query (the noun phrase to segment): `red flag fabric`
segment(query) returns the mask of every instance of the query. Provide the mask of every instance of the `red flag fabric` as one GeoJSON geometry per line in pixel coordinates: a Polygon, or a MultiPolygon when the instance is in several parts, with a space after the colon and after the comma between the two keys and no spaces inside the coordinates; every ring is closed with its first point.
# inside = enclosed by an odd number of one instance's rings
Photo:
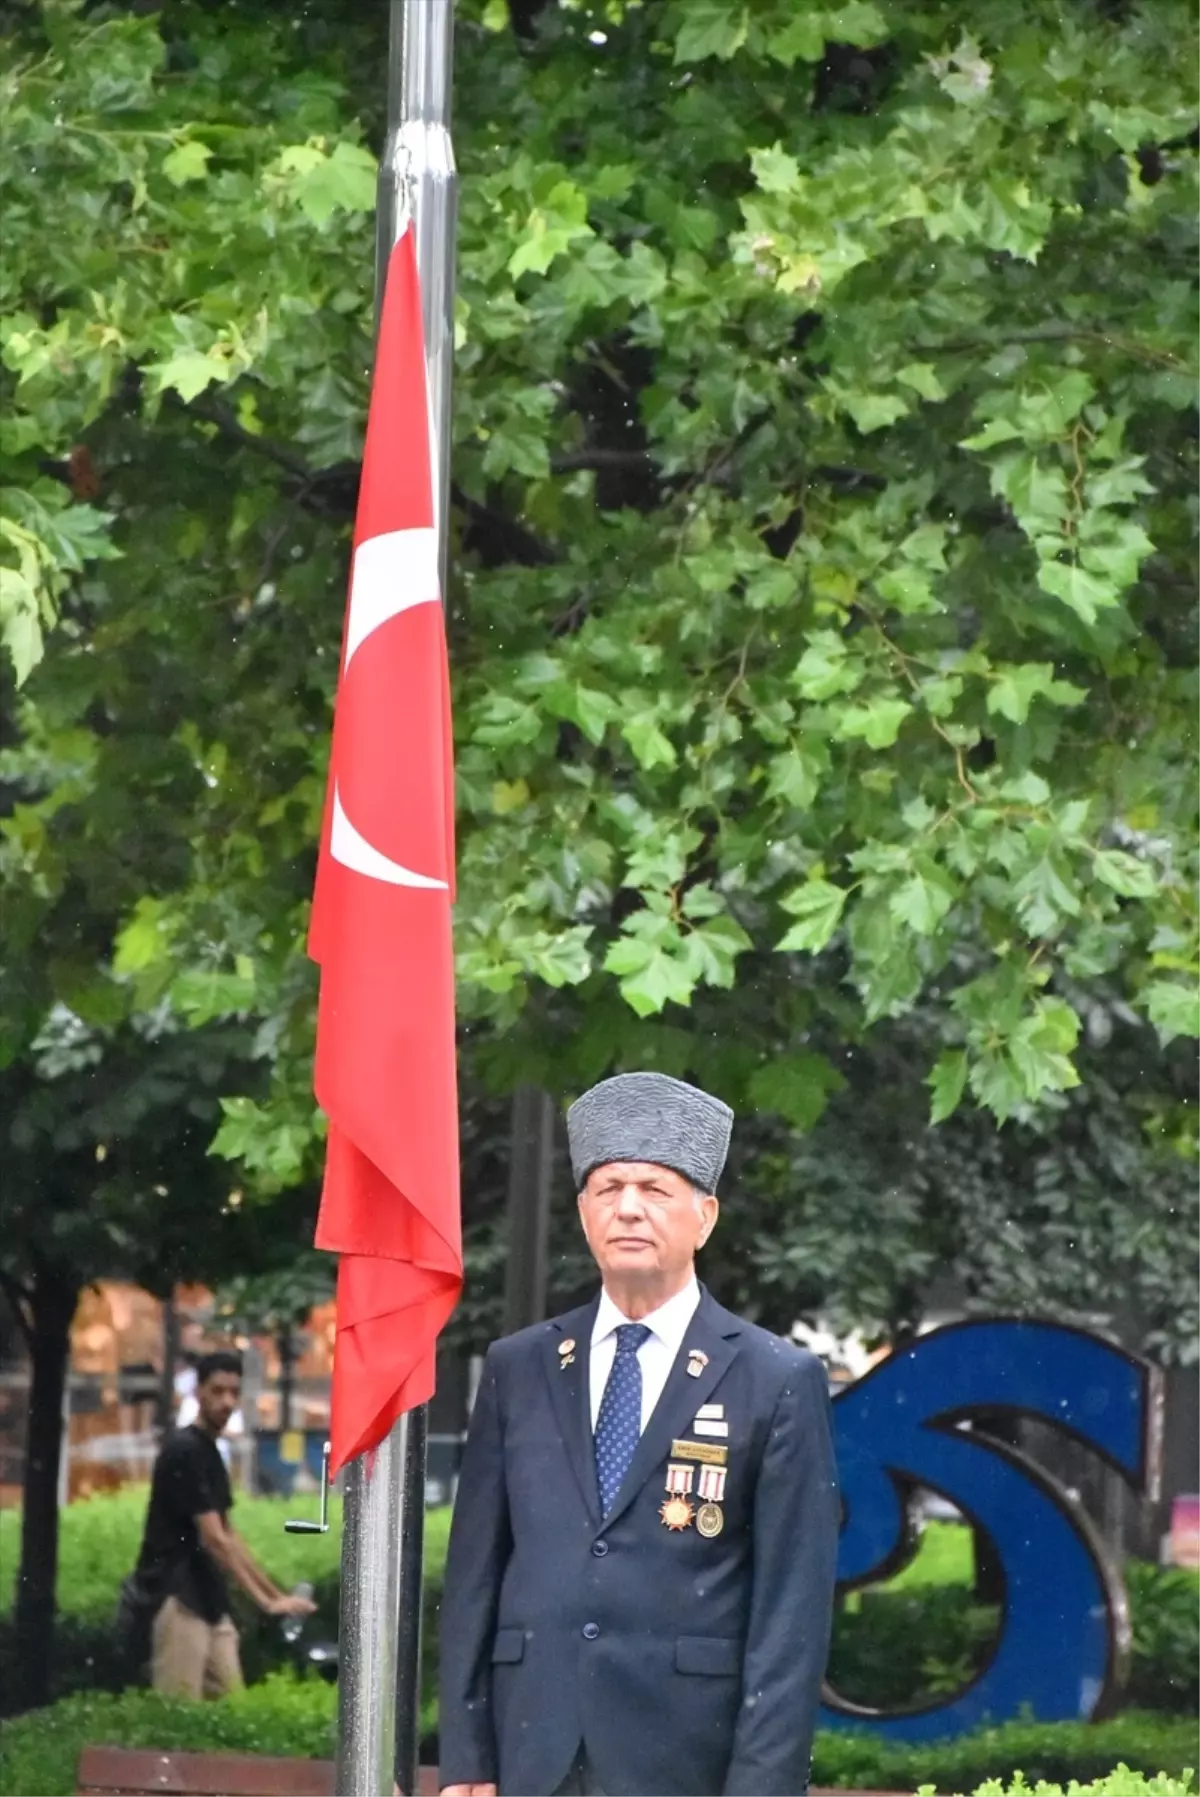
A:
{"type": "Polygon", "coordinates": [[[436,1338],[455,1307],[462,1281],[451,915],[453,892],[453,778],[448,675],[434,511],[430,425],[414,232],[411,223],[390,252],[361,475],[324,821],[308,948],[321,969],[315,1072],[315,1093],[330,1122],[316,1246],[340,1254],[331,1432],[332,1469],[380,1443],[400,1414],[432,1396],[436,1338]]]}

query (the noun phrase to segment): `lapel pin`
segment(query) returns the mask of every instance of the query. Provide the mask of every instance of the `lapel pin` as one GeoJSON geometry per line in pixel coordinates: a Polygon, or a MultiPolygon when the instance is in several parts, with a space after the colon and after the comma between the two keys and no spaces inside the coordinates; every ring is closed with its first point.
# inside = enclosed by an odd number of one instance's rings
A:
{"type": "Polygon", "coordinates": [[[559,1345],[558,1350],[560,1357],[565,1357],[572,1354],[576,1344],[573,1338],[568,1338],[559,1345]]]}
{"type": "Polygon", "coordinates": [[[701,1350],[693,1348],[690,1352],[686,1372],[694,1378],[700,1377],[708,1362],[708,1356],[701,1350]]]}

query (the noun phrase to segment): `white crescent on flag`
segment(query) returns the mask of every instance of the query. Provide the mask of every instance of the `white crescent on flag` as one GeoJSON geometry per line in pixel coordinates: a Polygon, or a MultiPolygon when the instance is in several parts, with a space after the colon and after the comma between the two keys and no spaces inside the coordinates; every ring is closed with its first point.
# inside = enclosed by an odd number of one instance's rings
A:
{"type": "MultiPolygon", "coordinates": [[[[393,616],[421,604],[440,603],[437,532],[433,528],[415,527],[379,534],[361,543],[355,552],[350,585],[343,672],[366,639],[393,616]]],[[[415,871],[388,857],[363,836],[347,815],[338,787],[334,786],[329,853],[344,866],[367,877],[395,885],[447,891],[447,882],[415,871]]]]}
{"type": "Polygon", "coordinates": [[[418,873],[391,859],[362,836],[347,816],[338,789],[335,784],[331,819],[330,854],[346,867],[368,877],[395,885],[426,889],[449,890],[446,881],[418,873]]]}
{"type": "Polygon", "coordinates": [[[364,640],[391,617],[418,604],[440,601],[437,531],[430,527],[414,527],[379,534],[362,542],[355,551],[350,587],[343,672],[364,640]]]}

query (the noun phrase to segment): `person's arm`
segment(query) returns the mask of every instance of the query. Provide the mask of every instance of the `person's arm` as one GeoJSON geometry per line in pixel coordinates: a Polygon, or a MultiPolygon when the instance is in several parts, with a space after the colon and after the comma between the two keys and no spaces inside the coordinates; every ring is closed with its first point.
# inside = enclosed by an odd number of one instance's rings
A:
{"type": "Polygon", "coordinates": [[[446,1564],[439,1629],[441,1648],[439,1725],[439,1763],[444,1797],[496,1797],[497,1751],[492,1715],[492,1650],[500,1588],[512,1545],[503,1456],[503,1429],[493,1348],[487,1357],[472,1413],[458,1484],[446,1564]]]}
{"type": "Polygon", "coordinates": [[[228,1573],[245,1593],[266,1613],[274,1615],[310,1615],[315,1607],[310,1600],[285,1594],[258,1568],[242,1542],[220,1512],[211,1509],[194,1517],[201,1546],[224,1572],[228,1573]]]}
{"type": "Polygon", "coordinates": [[[753,1587],[743,1663],[743,1694],[725,1786],[726,1797],[762,1797],[807,1791],[812,1742],[830,1634],[840,1516],[826,1375],[820,1360],[806,1354],[790,1374],[773,1416],[756,1490],[753,1523],[753,1587]]]}
{"type": "MultiPolygon", "coordinates": [[[[226,1516],[226,1533],[232,1540],[234,1551],[241,1557],[247,1570],[267,1591],[273,1600],[280,1600],[291,1595],[284,1592],[254,1557],[245,1541],[226,1516]]],[[[308,1603],[308,1611],[315,1609],[315,1605],[308,1603]]]]}

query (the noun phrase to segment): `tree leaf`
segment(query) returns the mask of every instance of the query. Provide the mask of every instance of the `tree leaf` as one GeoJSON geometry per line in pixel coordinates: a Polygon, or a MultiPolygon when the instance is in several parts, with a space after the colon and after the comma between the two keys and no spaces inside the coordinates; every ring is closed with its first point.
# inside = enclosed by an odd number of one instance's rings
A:
{"type": "Polygon", "coordinates": [[[43,643],[39,602],[36,589],[22,572],[8,567],[0,567],[0,635],[10,655],[17,687],[21,686],[42,657],[43,643]]]}
{"type": "Polygon", "coordinates": [[[173,185],[180,186],[192,181],[203,179],[207,172],[207,166],[212,154],[210,147],[197,139],[189,139],[171,150],[165,157],[162,164],[163,172],[173,185]]]}
{"type": "Polygon", "coordinates": [[[767,42],[767,54],[790,69],[797,60],[813,63],[820,62],[824,56],[825,36],[825,21],[823,15],[806,7],[795,10],[784,26],[773,33],[767,42]]]}
{"type": "Polygon", "coordinates": [[[778,1056],[754,1071],[747,1086],[748,1097],[756,1109],[776,1112],[796,1129],[805,1132],[812,1130],[826,1109],[831,1095],[845,1087],[844,1078],[826,1057],[810,1050],[800,1049],[778,1056]]]}
{"type": "Polygon", "coordinates": [[[185,403],[189,403],[215,382],[224,381],[229,372],[229,364],[226,360],[196,351],[180,351],[163,361],[149,364],[147,371],[157,377],[158,391],[175,390],[185,403]]]}
{"type": "Polygon", "coordinates": [[[1056,932],[1067,918],[1077,916],[1082,908],[1080,896],[1070,872],[1051,853],[1041,856],[1018,880],[1013,889],[1018,915],[1024,928],[1034,937],[1049,936],[1056,932]]]}
{"type": "Polygon", "coordinates": [[[906,718],[912,713],[913,707],[907,701],[879,697],[864,705],[846,707],[838,715],[835,735],[843,739],[863,738],[872,749],[881,750],[893,745],[906,718]]]}
{"type": "Polygon", "coordinates": [[[1097,850],[1093,858],[1093,868],[1097,877],[1121,896],[1132,898],[1152,898],[1159,888],[1159,879],[1154,868],[1126,852],[1118,850],[1097,850]]]}
{"type": "Polygon", "coordinates": [[[906,925],[919,935],[932,935],[949,910],[955,897],[953,888],[942,877],[933,877],[921,872],[914,872],[894,893],[889,902],[889,912],[896,921],[906,925]]]}
{"type": "Polygon", "coordinates": [[[909,403],[899,395],[862,392],[849,392],[841,394],[841,404],[849,413],[858,429],[866,435],[877,431],[893,423],[910,410],[909,403]]]}
{"type": "Polygon", "coordinates": [[[782,952],[805,951],[816,953],[826,946],[840,921],[847,895],[845,890],[817,877],[786,895],[780,901],[782,909],[798,919],[776,946],[782,952]]]}
{"type": "Polygon", "coordinates": [[[1059,598],[1086,624],[1094,623],[1100,610],[1113,607],[1119,603],[1120,595],[1115,586],[1098,578],[1078,564],[1044,560],[1039,566],[1037,580],[1042,590],[1059,598]]]}
{"type": "Polygon", "coordinates": [[[957,1109],[966,1086],[968,1063],[967,1053],[961,1050],[947,1050],[940,1055],[925,1083],[931,1088],[930,1122],[935,1125],[945,1120],[957,1109]]]}
{"type": "Polygon", "coordinates": [[[947,396],[946,390],[942,384],[932,363],[919,361],[908,363],[897,371],[896,378],[901,383],[914,389],[921,397],[933,402],[944,400],[947,396]]]}
{"type": "Polygon", "coordinates": [[[1200,1002],[1194,982],[1188,986],[1174,981],[1156,980],[1151,982],[1141,991],[1140,1000],[1163,1045],[1180,1036],[1193,1037],[1200,1036],[1200,1002]]]}
{"type": "Polygon", "coordinates": [[[747,10],[732,0],[686,0],[681,16],[681,25],[676,37],[674,60],[676,64],[701,61],[710,57],[729,60],[745,41],[748,25],[747,10]]]}
{"type": "Polygon", "coordinates": [[[1013,666],[997,671],[997,678],[989,690],[987,700],[988,713],[998,713],[1019,724],[1026,722],[1033,699],[1039,692],[1044,692],[1053,679],[1052,664],[1041,663],[1013,666]]]}
{"type": "Polygon", "coordinates": [[[653,720],[632,718],[621,722],[621,732],[639,764],[644,770],[649,771],[659,766],[673,767],[677,759],[675,748],[653,720]]]}
{"type": "Polygon", "coordinates": [[[751,165],[757,184],[765,193],[790,193],[800,185],[800,171],[798,162],[777,142],[771,148],[752,151],[750,157],[751,165]]]}
{"type": "Polygon", "coordinates": [[[819,790],[822,774],[822,764],[814,752],[798,746],[773,757],[769,763],[768,796],[779,798],[798,809],[807,810],[813,805],[819,790]]]}
{"type": "Polygon", "coordinates": [[[367,212],[374,210],[376,196],[377,162],[365,147],[342,140],[337,143],[331,155],[322,156],[302,173],[296,185],[297,198],[304,213],[318,226],[324,227],[338,211],[367,212]]]}
{"type": "Polygon", "coordinates": [[[793,682],[804,696],[815,701],[825,700],[837,694],[853,690],[862,680],[864,670],[858,660],[849,658],[847,645],[835,632],[823,630],[811,633],[808,643],[793,672],[793,682]]]}

